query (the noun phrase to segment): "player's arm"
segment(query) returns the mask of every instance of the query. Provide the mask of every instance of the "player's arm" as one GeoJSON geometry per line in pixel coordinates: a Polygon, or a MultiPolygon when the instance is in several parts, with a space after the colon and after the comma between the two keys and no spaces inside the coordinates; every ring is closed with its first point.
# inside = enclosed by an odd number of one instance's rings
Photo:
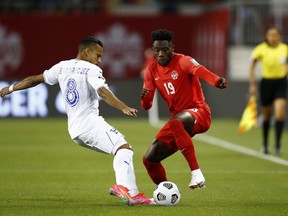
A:
{"type": "Polygon", "coordinates": [[[28,77],[10,86],[5,87],[0,90],[0,96],[3,98],[7,95],[15,91],[21,90],[33,87],[43,82],[44,82],[44,78],[43,73],[42,74],[31,76],[28,77]]]}
{"type": "Polygon", "coordinates": [[[198,77],[199,78],[204,80],[211,85],[221,89],[226,88],[228,84],[227,80],[223,77],[220,77],[215,74],[202,65],[199,64],[196,60],[192,58],[186,57],[181,61],[182,68],[186,69],[188,72],[198,77]]]}
{"type": "Polygon", "coordinates": [[[224,77],[220,77],[210,71],[206,68],[204,66],[200,65],[195,72],[195,75],[201,79],[205,80],[207,82],[211,85],[216,87],[222,89],[226,88],[228,84],[226,79],[224,77]]]}
{"type": "Polygon", "coordinates": [[[249,77],[249,93],[251,96],[255,96],[257,92],[256,79],[255,72],[256,74],[256,66],[259,60],[260,62],[263,57],[263,53],[266,51],[263,52],[263,44],[265,43],[260,43],[262,44],[257,45],[253,50],[250,57],[249,77]]]}
{"type": "Polygon", "coordinates": [[[288,80],[288,45],[286,45],[287,49],[287,53],[285,65],[286,76],[288,80]]]}
{"type": "Polygon", "coordinates": [[[131,116],[137,116],[137,110],[128,106],[123,102],[116,97],[108,88],[104,87],[100,87],[97,91],[97,92],[102,98],[106,103],[115,108],[122,111],[125,114],[131,116]]]}
{"type": "Polygon", "coordinates": [[[285,65],[286,74],[287,80],[288,78],[288,59],[287,57],[285,65]]]}
{"type": "Polygon", "coordinates": [[[257,91],[256,81],[255,74],[256,67],[257,61],[256,59],[252,59],[250,66],[249,73],[249,92],[251,96],[255,96],[257,91]]]}
{"type": "Polygon", "coordinates": [[[150,109],[152,106],[153,99],[154,97],[155,87],[152,81],[151,75],[148,70],[149,69],[146,69],[144,77],[144,81],[142,90],[140,95],[141,101],[141,107],[146,110],[150,109]]]}

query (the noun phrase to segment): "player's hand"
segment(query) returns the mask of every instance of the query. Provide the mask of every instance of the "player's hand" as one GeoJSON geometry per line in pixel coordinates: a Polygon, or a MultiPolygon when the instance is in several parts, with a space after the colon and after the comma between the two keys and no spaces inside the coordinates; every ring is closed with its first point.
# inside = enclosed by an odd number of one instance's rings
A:
{"type": "Polygon", "coordinates": [[[137,117],[137,114],[138,110],[134,108],[126,107],[124,108],[123,108],[122,112],[127,115],[137,117]]]}
{"type": "Polygon", "coordinates": [[[147,93],[148,95],[149,89],[147,88],[143,89],[142,88],[141,97],[142,98],[146,97],[147,93]]]}
{"type": "Polygon", "coordinates": [[[228,83],[226,79],[222,77],[219,77],[217,81],[218,83],[217,87],[221,89],[227,88],[228,83]]]}
{"type": "Polygon", "coordinates": [[[9,90],[9,86],[7,87],[5,87],[0,90],[0,97],[3,98],[7,95],[11,93],[9,90]]]}

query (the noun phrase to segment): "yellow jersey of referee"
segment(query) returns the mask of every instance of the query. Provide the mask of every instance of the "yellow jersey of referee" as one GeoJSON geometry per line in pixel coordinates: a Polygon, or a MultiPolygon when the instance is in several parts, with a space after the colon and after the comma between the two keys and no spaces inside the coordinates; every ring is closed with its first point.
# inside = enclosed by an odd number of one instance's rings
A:
{"type": "Polygon", "coordinates": [[[261,62],[262,73],[262,77],[265,79],[273,79],[284,78],[286,75],[286,70],[285,66],[288,56],[288,47],[285,43],[280,42],[277,47],[272,47],[270,46],[265,42],[262,43],[256,46],[252,53],[252,58],[257,60],[261,62]]]}

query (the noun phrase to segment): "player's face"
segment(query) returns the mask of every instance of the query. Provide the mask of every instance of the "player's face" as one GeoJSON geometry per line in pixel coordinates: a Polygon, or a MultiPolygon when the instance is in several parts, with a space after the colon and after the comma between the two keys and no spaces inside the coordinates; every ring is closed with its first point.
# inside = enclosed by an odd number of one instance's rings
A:
{"type": "Polygon", "coordinates": [[[268,30],[266,36],[267,42],[272,46],[278,46],[276,45],[280,42],[281,38],[281,35],[277,29],[273,28],[272,28],[268,30]]]}
{"type": "Polygon", "coordinates": [[[87,51],[87,61],[93,64],[97,65],[101,63],[102,54],[103,52],[103,48],[97,44],[96,47],[97,48],[89,48],[87,51]]]}
{"type": "Polygon", "coordinates": [[[153,51],[153,53],[158,62],[161,66],[167,66],[171,60],[173,55],[174,48],[172,43],[170,41],[170,43],[166,40],[157,40],[155,41],[154,41],[152,49],[153,51]]]}

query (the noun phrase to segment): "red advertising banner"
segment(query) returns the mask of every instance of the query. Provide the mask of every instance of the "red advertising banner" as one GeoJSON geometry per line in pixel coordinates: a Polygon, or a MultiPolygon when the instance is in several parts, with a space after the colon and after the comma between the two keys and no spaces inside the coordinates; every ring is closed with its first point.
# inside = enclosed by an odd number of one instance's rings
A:
{"type": "Polygon", "coordinates": [[[28,15],[0,15],[0,79],[17,79],[42,72],[58,62],[65,59],[70,59],[76,57],[78,43],[84,36],[91,35],[96,35],[104,43],[104,52],[102,62],[99,66],[102,68],[106,77],[115,79],[138,78],[144,63],[144,53],[147,48],[152,46],[150,37],[151,31],[161,28],[167,29],[175,33],[174,40],[176,51],[184,54],[193,56],[197,61],[216,73],[225,76],[226,74],[226,50],[229,14],[227,10],[223,10],[204,14],[197,16],[179,16],[175,15],[165,16],[107,16],[94,14],[84,15],[51,15],[46,14],[28,15]]]}

